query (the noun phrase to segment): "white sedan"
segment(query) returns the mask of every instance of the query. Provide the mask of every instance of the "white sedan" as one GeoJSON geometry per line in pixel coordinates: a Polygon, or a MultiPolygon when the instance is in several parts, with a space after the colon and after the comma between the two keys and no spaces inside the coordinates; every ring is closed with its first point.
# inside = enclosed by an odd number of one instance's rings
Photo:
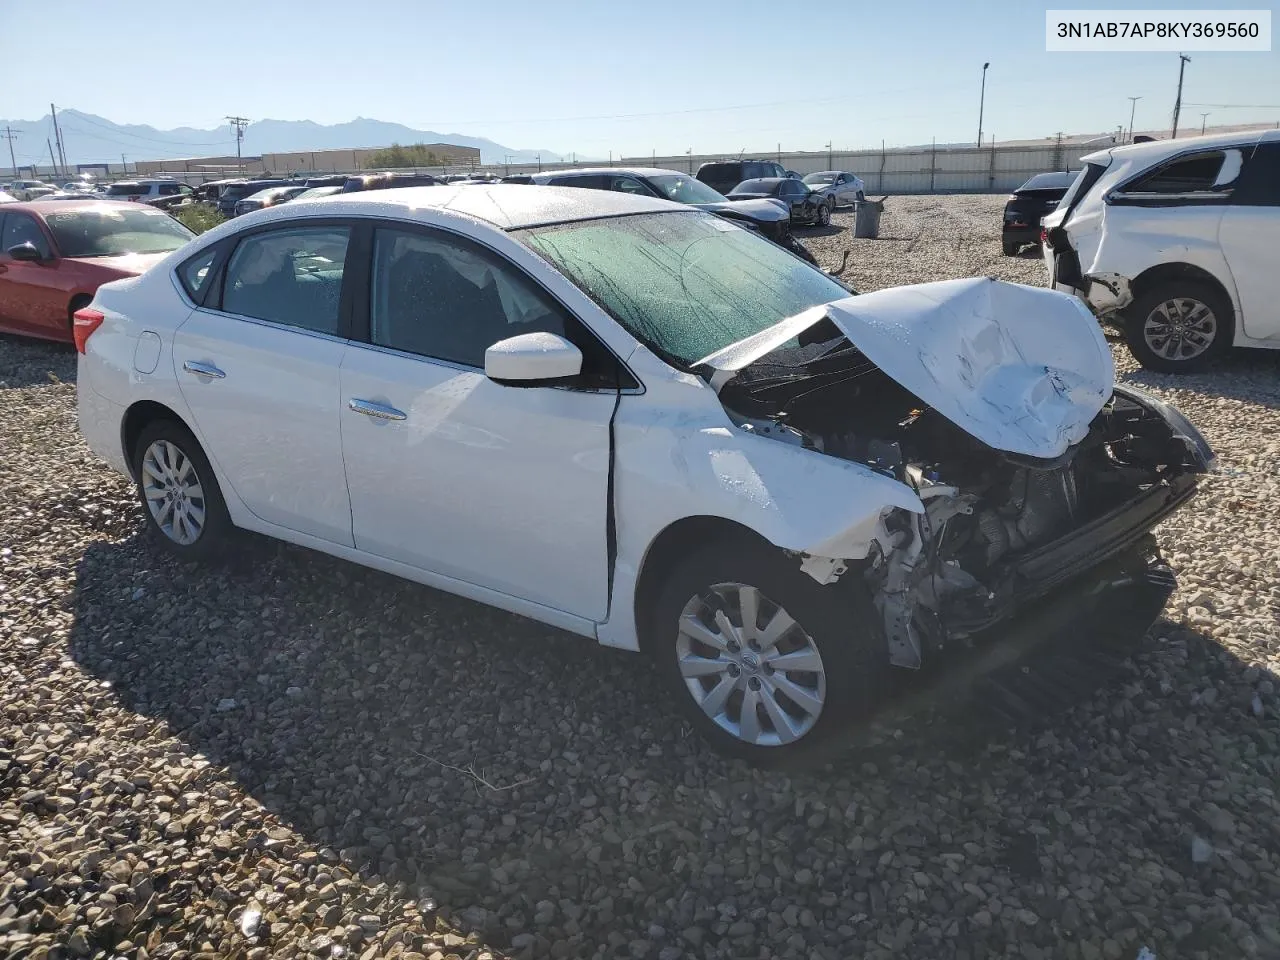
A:
{"type": "Polygon", "coordinates": [[[821,171],[803,176],[803,181],[812,191],[832,198],[836,205],[854,203],[865,199],[865,185],[863,180],[854,174],[843,171],[821,171]]]}
{"type": "Polygon", "coordinates": [[[982,642],[1035,600],[1082,581],[1092,597],[1141,586],[1154,619],[1172,580],[1149,576],[1151,527],[1186,500],[1213,457],[1195,429],[1167,405],[1114,385],[1110,351],[1084,306],[1063,294],[975,278],[858,295],[776,245],[717,216],[661,200],[570,188],[466,185],[380,191],[291,204],[247,215],[209,231],[140,277],[106,284],[76,317],[80,428],[94,451],[135,480],[148,524],[161,543],[183,558],[234,548],[233,527],[261,532],[529,616],[614,647],[649,652],[680,708],[716,747],[759,763],[816,761],[880,704],[892,673],[947,663],[951,649],[982,642]]]}

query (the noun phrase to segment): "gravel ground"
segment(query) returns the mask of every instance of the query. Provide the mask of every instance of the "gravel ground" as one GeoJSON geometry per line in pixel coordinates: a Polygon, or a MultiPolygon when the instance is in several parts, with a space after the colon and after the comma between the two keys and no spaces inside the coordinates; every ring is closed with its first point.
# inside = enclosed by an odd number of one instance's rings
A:
{"type": "MultiPolygon", "coordinates": [[[[1177,380],[1138,373],[1118,350],[1124,376],[1179,404],[1216,445],[1225,473],[1161,530],[1161,546],[1182,577],[1167,614],[1109,680],[1064,710],[1013,730],[920,721],[883,732],[829,772],[791,777],[754,771],[711,755],[668,709],[641,661],[471,603],[288,546],[250,538],[232,564],[194,569],[170,561],[139,536],[140,516],[127,486],[88,453],[74,429],[74,353],[0,337],[0,924],[0,957],[486,957],[1102,958],[1132,960],[1144,945],[1164,957],[1280,956],[1279,702],[1277,698],[1280,525],[1280,356],[1236,356],[1210,374],[1177,380]]],[[[880,241],[854,241],[849,276],[858,289],[978,273],[1039,284],[1039,260],[1001,257],[997,233],[1003,197],[890,198],[880,241]]],[[[847,214],[837,215],[840,232],[805,237],[829,266],[850,243],[847,214]]]]}

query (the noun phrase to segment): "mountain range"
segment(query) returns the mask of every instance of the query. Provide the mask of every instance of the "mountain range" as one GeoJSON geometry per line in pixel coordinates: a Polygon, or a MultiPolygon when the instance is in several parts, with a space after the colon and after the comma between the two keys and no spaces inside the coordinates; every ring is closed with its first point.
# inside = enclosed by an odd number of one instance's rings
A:
{"type": "MultiPolygon", "coordinates": [[[[398,143],[406,146],[416,143],[442,143],[479,148],[483,164],[534,162],[540,154],[545,162],[559,161],[563,157],[549,150],[514,149],[488,139],[416,129],[401,124],[365,118],[328,126],[307,120],[296,121],[264,119],[247,125],[241,147],[244,156],[331,149],[376,148],[398,143]]],[[[235,133],[228,124],[212,129],[181,127],[166,130],[138,124],[119,124],[98,116],[67,108],[57,114],[68,164],[117,162],[123,153],[131,161],[235,154],[235,133]]],[[[36,120],[0,119],[0,128],[12,127],[16,135],[13,145],[20,164],[49,161],[47,141],[53,141],[53,124],[50,114],[36,120]]]]}

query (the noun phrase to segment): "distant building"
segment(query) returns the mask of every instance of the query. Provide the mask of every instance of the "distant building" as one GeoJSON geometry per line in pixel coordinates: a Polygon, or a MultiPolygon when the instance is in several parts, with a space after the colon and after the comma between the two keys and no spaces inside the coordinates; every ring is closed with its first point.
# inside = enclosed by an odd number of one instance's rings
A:
{"type": "MultiPolygon", "coordinates": [[[[357,148],[267,154],[251,157],[219,156],[130,162],[131,172],[141,175],[172,173],[200,174],[210,178],[232,176],[242,171],[247,175],[271,174],[276,175],[345,172],[370,169],[374,155],[384,148],[357,148]]],[[[480,163],[480,149],[449,144],[423,144],[424,150],[437,158],[436,167],[478,167],[480,163]]]]}

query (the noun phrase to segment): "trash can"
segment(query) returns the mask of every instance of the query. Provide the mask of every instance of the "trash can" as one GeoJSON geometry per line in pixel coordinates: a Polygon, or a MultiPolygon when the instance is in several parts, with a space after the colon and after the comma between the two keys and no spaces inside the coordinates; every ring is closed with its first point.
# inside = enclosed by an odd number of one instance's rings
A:
{"type": "Polygon", "coordinates": [[[879,235],[879,220],[884,207],[884,199],[879,201],[869,200],[855,201],[854,206],[854,238],[876,239],[879,235]]]}

